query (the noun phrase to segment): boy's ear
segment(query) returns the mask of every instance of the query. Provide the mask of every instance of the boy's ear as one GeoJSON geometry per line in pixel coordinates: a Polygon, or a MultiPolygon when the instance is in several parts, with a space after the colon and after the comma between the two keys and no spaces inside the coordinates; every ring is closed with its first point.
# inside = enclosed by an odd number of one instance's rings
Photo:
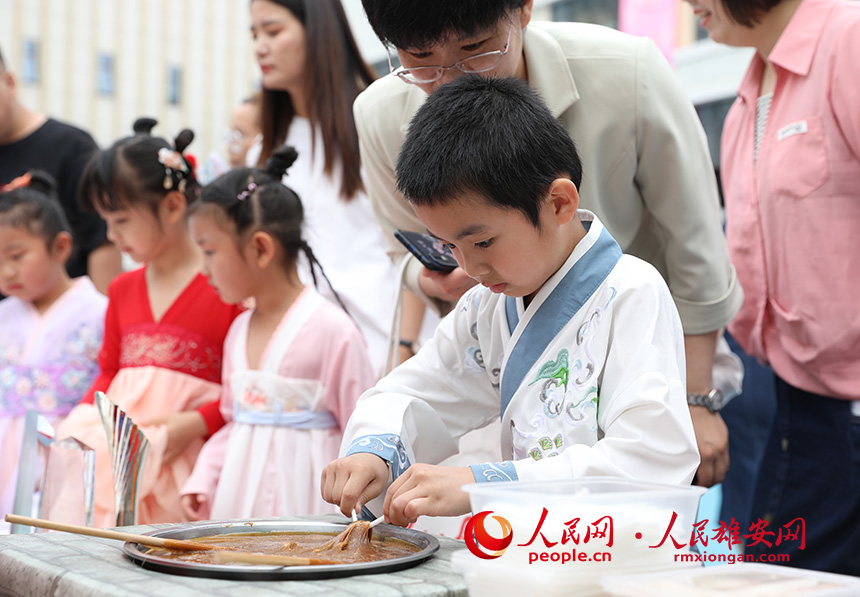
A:
{"type": "Polygon", "coordinates": [[[249,241],[248,246],[250,253],[249,260],[260,269],[264,269],[269,266],[276,257],[276,243],[269,233],[258,231],[254,233],[249,241]]]}
{"type": "Polygon", "coordinates": [[[560,225],[566,224],[574,218],[579,207],[579,195],[575,185],[569,178],[558,178],[551,183],[549,194],[549,201],[552,205],[557,223],[560,225]]]}
{"type": "Polygon", "coordinates": [[[52,243],[51,252],[55,259],[62,264],[66,263],[70,257],[73,247],[72,235],[64,231],[57,234],[52,243]]]}

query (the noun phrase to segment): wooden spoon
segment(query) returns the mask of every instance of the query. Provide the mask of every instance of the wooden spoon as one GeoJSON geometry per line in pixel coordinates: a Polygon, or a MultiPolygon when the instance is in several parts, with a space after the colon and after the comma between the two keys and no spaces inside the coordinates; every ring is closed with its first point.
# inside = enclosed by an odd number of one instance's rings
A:
{"type": "Polygon", "coordinates": [[[4,518],[7,522],[52,530],[136,543],[143,545],[178,550],[194,551],[199,550],[227,550],[223,547],[199,542],[156,537],[69,524],[11,514],[7,514],[4,518]]]}
{"type": "Polygon", "coordinates": [[[12,514],[8,514],[4,517],[7,522],[59,531],[136,543],[152,547],[159,547],[169,549],[190,551],[205,550],[216,550],[215,558],[216,562],[235,562],[284,566],[297,565],[330,565],[344,563],[325,559],[252,553],[234,550],[220,546],[199,542],[155,537],[56,522],[12,514]]]}

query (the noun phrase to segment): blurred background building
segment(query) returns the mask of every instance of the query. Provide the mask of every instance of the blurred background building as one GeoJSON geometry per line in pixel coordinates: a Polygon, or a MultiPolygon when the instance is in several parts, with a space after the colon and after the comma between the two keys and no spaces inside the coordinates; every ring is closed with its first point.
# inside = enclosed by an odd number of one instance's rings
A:
{"type": "MultiPolygon", "coordinates": [[[[193,128],[197,137],[189,150],[203,158],[215,151],[225,156],[229,120],[232,109],[258,87],[258,71],[253,56],[249,27],[248,0],[0,0],[0,45],[8,67],[17,76],[21,101],[27,106],[88,130],[102,147],[131,132],[132,121],[141,115],[154,116],[160,123],[155,132],[170,139],[183,127],[193,128]]],[[[702,117],[715,159],[719,157],[718,146],[722,120],[748,62],[751,51],[734,50],[712,43],[698,28],[688,5],[678,0],[535,0],[534,20],[575,21],[595,23],[651,37],[676,68],[682,82],[702,117]]],[[[386,53],[365,19],[360,0],[341,0],[365,59],[382,73],[387,71],[386,53]]]]}

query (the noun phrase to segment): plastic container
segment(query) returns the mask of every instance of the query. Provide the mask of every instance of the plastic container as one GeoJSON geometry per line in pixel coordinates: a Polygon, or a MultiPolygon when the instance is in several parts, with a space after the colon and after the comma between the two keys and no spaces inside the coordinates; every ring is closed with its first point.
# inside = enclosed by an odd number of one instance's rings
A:
{"type": "Polygon", "coordinates": [[[603,597],[607,595],[599,583],[599,577],[591,574],[577,575],[559,567],[539,569],[535,567],[507,566],[504,556],[495,560],[481,560],[466,549],[452,553],[451,562],[453,568],[463,572],[467,582],[470,597],[499,597],[509,595],[538,595],[542,597],[567,597],[573,595],[580,597],[603,597]]]}
{"type": "Polygon", "coordinates": [[[608,595],[615,597],[664,597],[669,596],[700,597],[857,597],[860,593],[860,578],[767,564],[746,562],[714,567],[679,570],[642,574],[604,576],[600,583],[608,595]]]}
{"type": "MultiPolygon", "coordinates": [[[[558,482],[522,482],[474,484],[463,487],[469,494],[473,514],[491,510],[485,521],[487,530],[491,535],[499,536],[502,528],[492,518],[497,515],[505,518],[512,526],[514,539],[507,551],[528,563],[529,554],[539,551],[569,551],[574,548],[590,557],[599,552],[610,552],[611,566],[606,562],[593,562],[592,567],[604,568],[624,566],[669,565],[678,562],[677,554],[688,552],[699,500],[707,489],[694,486],[674,486],[608,477],[590,477],[577,480],[558,482]]],[[[582,569],[587,562],[575,562],[582,569]]]]}
{"type": "Polygon", "coordinates": [[[685,568],[699,565],[681,560],[679,555],[690,552],[688,547],[700,497],[706,490],[700,487],[663,485],[616,478],[591,477],[572,481],[554,482],[523,482],[476,484],[463,487],[469,493],[473,514],[492,512],[482,519],[484,530],[493,538],[501,538],[505,531],[496,517],[503,518],[511,527],[512,541],[502,554],[491,560],[482,559],[466,550],[451,562],[464,571],[472,595],[528,594],[551,595],[603,595],[599,582],[605,575],[685,568]],[[678,548],[672,539],[683,545],[678,548]]]}

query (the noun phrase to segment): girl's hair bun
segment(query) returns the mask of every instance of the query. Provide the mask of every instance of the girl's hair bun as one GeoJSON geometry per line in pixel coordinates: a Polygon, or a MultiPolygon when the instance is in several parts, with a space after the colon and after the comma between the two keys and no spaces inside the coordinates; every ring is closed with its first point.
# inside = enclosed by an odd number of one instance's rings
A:
{"type": "Polygon", "coordinates": [[[189,129],[184,129],[174,138],[174,146],[177,151],[182,154],[186,148],[190,145],[194,138],[194,133],[189,129]]]}
{"type": "Polygon", "coordinates": [[[34,190],[35,190],[51,197],[57,197],[57,185],[55,179],[48,173],[44,171],[35,169],[29,171],[31,178],[28,186],[34,190]]]}
{"type": "Polygon", "coordinates": [[[266,172],[272,176],[275,180],[280,181],[290,166],[294,163],[298,156],[297,152],[293,146],[286,145],[282,145],[274,151],[272,155],[267,159],[265,168],[266,172]]]}
{"type": "Polygon", "coordinates": [[[145,135],[151,135],[151,131],[157,124],[157,120],[149,117],[142,117],[135,120],[133,126],[133,130],[136,135],[142,134],[145,135]]]}

